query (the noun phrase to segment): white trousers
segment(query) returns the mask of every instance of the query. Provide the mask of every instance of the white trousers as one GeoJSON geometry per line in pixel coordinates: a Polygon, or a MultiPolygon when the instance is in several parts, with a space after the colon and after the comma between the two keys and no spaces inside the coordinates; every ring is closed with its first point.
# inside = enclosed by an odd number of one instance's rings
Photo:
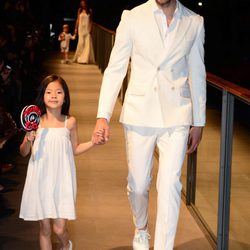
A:
{"type": "Polygon", "coordinates": [[[149,192],[151,181],[151,174],[153,163],[153,158],[156,145],[159,150],[159,166],[157,176],[157,213],[154,250],[171,250],[173,249],[177,225],[178,221],[182,186],[180,181],[181,171],[185,155],[189,131],[189,126],[185,126],[169,128],[153,128],[139,127],[123,124],[125,133],[128,168],[128,183],[127,187],[128,195],[132,210],[135,227],[138,229],[144,228],[148,223],[148,206],[149,192]]]}

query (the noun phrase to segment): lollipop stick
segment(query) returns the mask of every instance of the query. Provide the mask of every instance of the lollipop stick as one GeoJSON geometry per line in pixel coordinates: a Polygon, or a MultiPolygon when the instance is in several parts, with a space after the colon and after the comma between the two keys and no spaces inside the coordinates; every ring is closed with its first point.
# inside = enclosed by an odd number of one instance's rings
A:
{"type": "Polygon", "coordinates": [[[30,144],[31,148],[31,155],[33,162],[34,160],[33,147],[33,142],[32,140],[30,144]]]}

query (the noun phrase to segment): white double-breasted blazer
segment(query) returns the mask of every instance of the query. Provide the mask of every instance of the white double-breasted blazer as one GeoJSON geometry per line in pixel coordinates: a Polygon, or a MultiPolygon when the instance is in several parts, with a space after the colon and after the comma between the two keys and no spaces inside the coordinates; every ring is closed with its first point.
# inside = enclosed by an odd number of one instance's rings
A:
{"type": "Polygon", "coordinates": [[[178,2],[179,14],[175,27],[168,34],[167,46],[165,46],[156,21],[153,10],[153,4],[155,7],[155,0],[149,0],[149,1],[129,11],[125,9],[117,29],[114,47],[113,47],[108,65],[104,72],[99,100],[97,117],[102,117],[109,120],[112,114],[115,103],[129,64],[131,65],[131,70],[129,82],[124,101],[120,118],[122,123],[138,126],[163,128],[184,125],[205,126],[206,98],[206,74],[204,62],[204,25],[203,18],[199,15],[193,12],[178,2]]]}

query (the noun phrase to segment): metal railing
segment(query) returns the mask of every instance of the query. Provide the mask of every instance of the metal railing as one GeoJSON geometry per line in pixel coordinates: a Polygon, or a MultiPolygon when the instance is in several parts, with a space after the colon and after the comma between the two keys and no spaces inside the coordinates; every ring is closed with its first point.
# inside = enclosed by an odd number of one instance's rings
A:
{"type": "Polygon", "coordinates": [[[112,48],[114,43],[115,37],[115,32],[109,30],[102,26],[95,24],[93,26],[92,32],[93,48],[94,48],[96,64],[98,65],[102,73],[103,73],[105,69],[107,66],[112,48]]]}
{"type": "MultiPolygon", "coordinates": [[[[186,192],[182,194],[185,199],[186,204],[192,211],[193,216],[197,219],[208,237],[212,246],[216,249],[221,250],[225,250],[229,249],[228,242],[229,244],[230,202],[231,178],[232,151],[233,137],[234,113],[234,108],[235,98],[248,105],[250,104],[250,90],[241,87],[212,74],[207,71],[207,84],[212,87],[222,91],[221,129],[220,150],[219,184],[218,206],[217,223],[217,237],[213,234],[195,206],[196,194],[197,162],[197,151],[187,157],[187,169],[186,192]]],[[[100,25],[94,24],[93,33],[93,41],[97,64],[103,73],[107,66],[115,38],[115,32],[108,30],[100,25]]],[[[123,102],[128,83],[130,70],[128,72],[124,80],[122,88],[119,93],[119,97],[122,103],[123,102]]]]}

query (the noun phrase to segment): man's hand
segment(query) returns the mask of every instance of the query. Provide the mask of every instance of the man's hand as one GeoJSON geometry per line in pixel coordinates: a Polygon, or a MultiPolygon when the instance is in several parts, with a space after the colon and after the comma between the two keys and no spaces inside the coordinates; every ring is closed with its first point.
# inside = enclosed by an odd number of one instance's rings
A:
{"type": "Polygon", "coordinates": [[[192,127],[191,128],[189,132],[188,145],[187,154],[190,154],[194,152],[197,148],[200,142],[202,137],[203,127],[194,127],[196,126],[192,127]]]}
{"type": "Polygon", "coordinates": [[[96,122],[96,125],[92,135],[92,142],[97,145],[102,145],[106,143],[108,141],[109,137],[109,126],[107,120],[104,118],[98,118],[96,122]]]}

